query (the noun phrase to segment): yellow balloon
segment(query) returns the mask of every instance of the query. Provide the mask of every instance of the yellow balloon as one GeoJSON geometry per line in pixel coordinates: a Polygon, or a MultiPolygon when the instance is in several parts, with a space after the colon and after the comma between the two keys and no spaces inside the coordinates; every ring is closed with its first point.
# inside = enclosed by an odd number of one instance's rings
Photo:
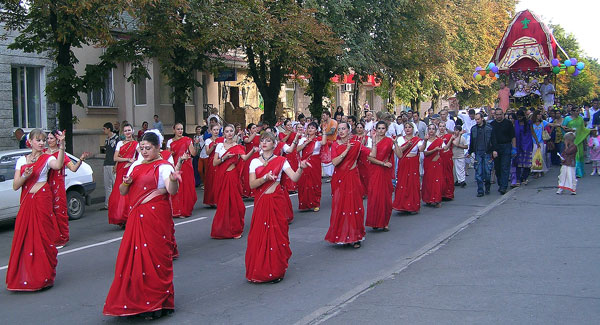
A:
{"type": "Polygon", "coordinates": [[[575,72],[575,67],[573,66],[569,66],[567,69],[567,71],[571,74],[575,72]]]}
{"type": "Polygon", "coordinates": [[[564,73],[565,75],[565,70],[561,70],[559,74],[563,75],[564,73]]]}
{"type": "Polygon", "coordinates": [[[482,76],[480,75],[478,75],[475,77],[476,81],[481,81],[482,80],[482,76]]]}

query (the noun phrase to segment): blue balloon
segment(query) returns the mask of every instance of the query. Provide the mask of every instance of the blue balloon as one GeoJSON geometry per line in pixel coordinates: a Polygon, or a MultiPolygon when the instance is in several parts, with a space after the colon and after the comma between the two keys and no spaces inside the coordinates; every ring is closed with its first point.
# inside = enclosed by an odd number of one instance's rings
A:
{"type": "Polygon", "coordinates": [[[559,60],[555,58],[556,59],[552,59],[551,63],[553,67],[555,67],[559,65],[560,64],[559,60]]]}
{"type": "Polygon", "coordinates": [[[583,70],[585,66],[586,65],[582,62],[578,62],[576,66],[577,69],[579,70],[583,70]]]}
{"type": "Polygon", "coordinates": [[[578,62],[576,58],[571,58],[570,60],[572,65],[574,65],[574,67],[577,63],[578,62]]]}
{"type": "Polygon", "coordinates": [[[491,68],[495,67],[495,63],[491,62],[490,62],[488,66],[489,69],[493,69],[491,68]]]}
{"type": "Polygon", "coordinates": [[[491,68],[491,71],[497,74],[499,72],[499,68],[496,66],[495,66],[491,68]]]}
{"type": "Polygon", "coordinates": [[[477,66],[475,70],[476,72],[477,70],[477,72],[482,70],[482,67],[478,66],[477,66]]]}
{"type": "Polygon", "coordinates": [[[476,71],[473,75],[473,78],[477,78],[475,77],[480,74],[478,72],[477,73],[476,71]]]}
{"type": "Polygon", "coordinates": [[[565,60],[564,63],[564,64],[566,67],[570,67],[572,64],[573,63],[569,60],[565,60]]]}

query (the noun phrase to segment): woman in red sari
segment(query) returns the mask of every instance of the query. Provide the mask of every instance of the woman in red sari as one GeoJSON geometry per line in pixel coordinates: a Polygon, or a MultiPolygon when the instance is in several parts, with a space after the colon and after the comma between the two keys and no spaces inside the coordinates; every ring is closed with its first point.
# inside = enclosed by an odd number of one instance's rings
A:
{"type": "Polygon", "coordinates": [[[150,318],[174,311],[173,268],[173,224],[169,195],[175,195],[182,180],[182,174],[160,156],[160,143],[158,135],[152,132],[146,132],[140,142],[140,150],[143,160],[134,162],[118,189],[122,195],[129,195],[131,207],[117,257],[114,278],[105,302],[103,314],[113,316],[125,316],[142,314],[150,318]]]}
{"type": "Polygon", "coordinates": [[[248,153],[244,154],[244,148],[236,143],[234,139],[235,126],[231,125],[227,125],[224,129],[224,142],[217,145],[212,163],[216,168],[216,172],[215,176],[219,183],[214,183],[217,200],[217,208],[213,219],[211,231],[211,237],[216,239],[241,238],[243,233],[244,225],[245,206],[242,199],[240,177],[243,164],[254,152],[254,147],[248,153]]]}
{"type": "Polygon", "coordinates": [[[372,141],[371,137],[367,136],[364,129],[364,125],[360,122],[358,122],[355,131],[356,132],[353,139],[361,143],[361,154],[359,158],[357,166],[359,171],[360,178],[364,193],[362,198],[367,197],[368,193],[370,170],[371,165],[368,160],[368,157],[370,154],[372,146],[372,141]]]}
{"type": "Polygon", "coordinates": [[[204,182],[204,186],[203,203],[212,207],[216,207],[216,197],[214,187],[214,181],[215,177],[216,169],[212,162],[214,159],[216,145],[224,138],[219,138],[220,125],[216,124],[218,125],[213,125],[209,131],[211,132],[211,137],[206,140],[205,141],[206,154],[208,155],[206,167],[205,174],[204,182]]]}
{"type": "MultiPolygon", "coordinates": [[[[172,196],[172,201],[173,217],[185,218],[191,216],[195,204],[197,200],[197,196],[195,186],[194,170],[193,169],[192,161],[188,159],[184,161],[181,171],[183,181],[176,195],[172,196]]],[[[181,159],[183,155],[187,153],[190,156],[195,156],[196,152],[192,139],[186,136],[183,136],[183,123],[176,123],[173,127],[175,136],[167,142],[167,149],[173,153],[173,158],[176,163],[181,159]]]]}
{"type": "MultiPolygon", "coordinates": [[[[249,184],[249,165],[251,160],[258,157],[260,151],[255,149],[251,157],[244,163],[243,170],[241,177],[242,183],[242,196],[245,198],[253,197],[253,192],[249,184]]],[[[250,152],[254,148],[258,148],[260,144],[260,134],[258,134],[258,130],[256,125],[254,123],[250,123],[247,127],[248,135],[243,138],[243,141],[245,145],[246,153],[250,152]]]]}
{"type": "MultiPolygon", "coordinates": [[[[62,248],[69,240],[69,234],[68,213],[65,183],[65,166],[74,173],[78,170],[84,160],[89,156],[89,152],[84,152],[80,157],[79,161],[74,164],[66,154],[64,158],[63,168],[56,170],[49,170],[48,179],[53,196],[53,212],[55,216],[55,223],[56,239],[55,244],[57,248],[62,248]]],[[[60,151],[58,138],[59,132],[55,130],[48,134],[47,139],[48,148],[45,152],[57,158],[60,151]]]]}
{"type": "Polygon", "coordinates": [[[250,164],[250,185],[255,191],[255,200],[245,259],[247,280],[253,282],[278,282],[282,280],[288,267],[288,261],[292,253],[289,244],[288,229],[289,231],[288,221],[286,217],[286,199],[288,195],[279,183],[283,172],[293,181],[298,181],[303,169],[310,166],[304,161],[299,162],[299,168],[295,173],[284,157],[277,156],[272,152],[276,146],[276,136],[268,131],[260,136],[260,144],[262,151],[260,157],[252,160],[250,164]]]}
{"type": "Polygon", "coordinates": [[[322,138],[317,135],[318,125],[314,122],[310,122],[307,127],[306,136],[300,139],[297,149],[300,154],[300,159],[309,163],[309,165],[304,171],[298,182],[298,198],[300,210],[312,210],[316,212],[320,210],[321,190],[322,183],[321,178],[321,157],[320,155],[322,138]]]}
{"type": "Polygon", "coordinates": [[[13,187],[15,191],[21,188],[20,206],[15,223],[14,232],[6,277],[7,289],[13,291],[34,291],[53,286],[56,273],[57,257],[57,250],[54,244],[56,239],[53,210],[53,195],[47,180],[49,170],[59,170],[63,168],[65,152],[64,133],[59,134],[55,137],[60,141],[58,158],[43,152],[46,139],[46,135],[41,129],[34,129],[29,133],[27,142],[32,150],[31,154],[21,157],[17,160],[13,182],[13,187]]]}
{"type": "MultiPolygon", "coordinates": [[[[123,128],[123,132],[125,136],[125,140],[118,142],[114,152],[115,170],[115,183],[112,188],[117,188],[128,171],[131,164],[135,162],[137,158],[137,154],[138,142],[133,139],[133,127],[129,124],[124,124],[123,128]]],[[[125,226],[129,205],[127,196],[123,196],[117,191],[112,191],[109,198],[108,213],[108,218],[109,224],[113,224],[121,226],[125,226]]]]}
{"type": "Polygon", "coordinates": [[[381,229],[384,231],[389,231],[389,225],[392,209],[392,200],[393,186],[392,181],[394,169],[393,170],[394,153],[393,149],[394,141],[390,138],[385,136],[387,129],[387,124],[383,121],[379,121],[376,125],[376,134],[373,147],[368,157],[370,164],[370,173],[368,187],[367,216],[366,221],[366,226],[371,227],[376,230],[381,229]]]}
{"type": "Polygon", "coordinates": [[[338,125],[338,131],[339,139],[333,142],[331,149],[332,158],[332,162],[335,167],[331,182],[332,202],[330,225],[327,233],[325,237],[326,241],[337,244],[347,244],[351,245],[355,248],[360,248],[365,236],[364,217],[364,209],[362,195],[362,187],[357,167],[357,161],[359,157],[361,144],[359,142],[351,139],[349,124],[347,122],[343,122],[338,125]]]}
{"type": "Polygon", "coordinates": [[[447,132],[445,121],[438,124],[439,128],[438,136],[444,141],[443,149],[440,153],[440,158],[443,170],[442,193],[442,200],[454,200],[454,165],[452,157],[453,155],[452,146],[455,136],[447,132]]]}
{"type": "Polygon", "coordinates": [[[392,208],[399,211],[408,212],[412,214],[418,213],[420,209],[421,195],[421,191],[420,174],[419,170],[420,166],[419,148],[422,144],[421,139],[414,135],[414,127],[412,123],[408,122],[404,124],[405,137],[399,136],[396,140],[395,153],[399,160],[397,172],[397,180],[392,208]]]}
{"type": "Polygon", "coordinates": [[[442,196],[443,168],[441,161],[440,153],[443,149],[444,141],[436,136],[437,130],[436,125],[432,124],[428,126],[428,135],[421,146],[420,150],[423,151],[425,156],[423,166],[424,172],[422,184],[422,200],[427,204],[437,208],[441,207],[442,196]]]}
{"type": "MultiPolygon", "coordinates": [[[[294,132],[291,120],[287,118],[284,122],[284,131],[279,134],[279,140],[289,146],[293,146],[294,141],[298,141],[296,132],[294,132]]],[[[298,152],[295,147],[290,153],[285,153],[282,155],[286,158],[293,170],[295,170],[298,168],[299,156],[298,152]]],[[[298,190],[298,184],[292,181],[285,175],[283,175],[281,183],[284,188],[290,193],[296,193],[298,190]]]]}

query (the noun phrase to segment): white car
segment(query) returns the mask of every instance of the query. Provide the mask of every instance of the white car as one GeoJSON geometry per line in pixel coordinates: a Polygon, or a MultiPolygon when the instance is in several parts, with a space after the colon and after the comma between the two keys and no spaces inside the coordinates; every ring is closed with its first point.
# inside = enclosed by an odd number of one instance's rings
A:
{"type": "MultiPolygon", "coordinates": [[[[14,191],[12,187],[16,163],[19,158],[31,152],[29,149],[18,149],[14,150],[0,151],[0,198],[0,220],[6,219],[15,218],[19,209],[21,190],[14,191]]],[[[73,220],[81,218],[85,211],[85,206],[91,203],[90,193],[95,189],[96,185],[93,179],[93,170],[87,163],[83,162],[77,172],[73,173],[67,167],[65,180],[67,199],[68,214],[70,219],[73,220]]],[[[67,153],[68,157],[75,163],[79,162],[79,158],[67,153]]]]}

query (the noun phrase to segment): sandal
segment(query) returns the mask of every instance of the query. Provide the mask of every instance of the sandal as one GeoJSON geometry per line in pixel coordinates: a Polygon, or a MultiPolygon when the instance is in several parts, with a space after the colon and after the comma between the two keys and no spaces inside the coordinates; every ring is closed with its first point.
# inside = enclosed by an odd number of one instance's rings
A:
{"type": "Polygon", "coordinates": [[[381,231],[385,232],[389,232],[390,231],[389,227],[385,227],[381,229],[383,230],[381,231]]]}
{"type": "Polygon", "coordinates": [[[356,242],[351,246],[356,249],[357,249],[361,247],[361,243],[360,242],[356,242]]]}

